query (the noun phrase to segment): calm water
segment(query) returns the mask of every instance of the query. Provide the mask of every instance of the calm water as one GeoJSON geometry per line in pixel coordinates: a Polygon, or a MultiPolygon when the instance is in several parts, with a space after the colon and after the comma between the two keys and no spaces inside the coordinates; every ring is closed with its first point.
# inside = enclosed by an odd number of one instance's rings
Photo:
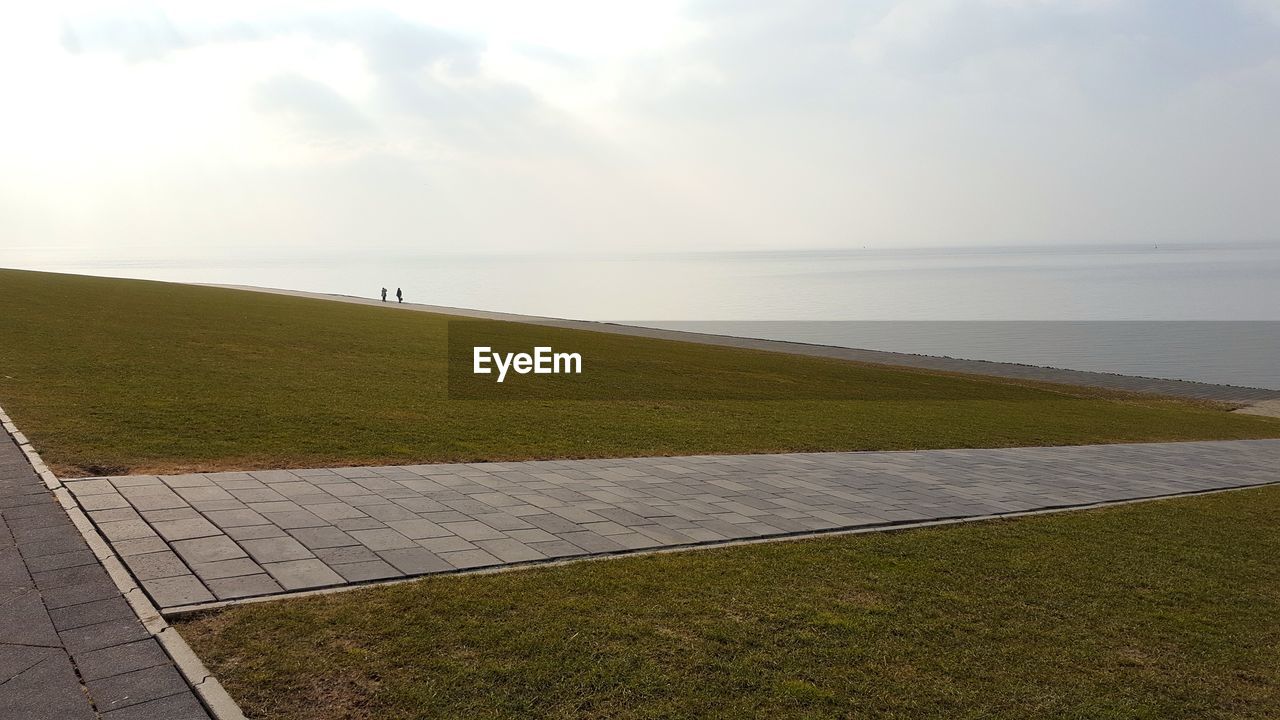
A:
{"type": "Polygon", "coordinates": [[[373,297],[381,286],[403,287],[408,301],[573,318],[624,321],[657,317],[646,325],[715,321],[700,329],[801,341],[1280,388],[1280,322],[1232,323],[1154,322],[1204,320],[1280,321],[1280,246],[1205,246],[977,248],[611,255],[474,256],[456,255],[382,257],[374,253],[309,258],[163,259],[152,252],[106,256],[75,249],[0,247],[0,266],[190,282],[250,284],[373,297]]]}
{"type": "Polygon", "coordinates": [[[655,322],[642,324],[682,330],[962,358],[1010,362],[1044,366],[1275,389],[1280,390],[1280,322],[1168,321],[932,321],[723,322],[655,322]]]}

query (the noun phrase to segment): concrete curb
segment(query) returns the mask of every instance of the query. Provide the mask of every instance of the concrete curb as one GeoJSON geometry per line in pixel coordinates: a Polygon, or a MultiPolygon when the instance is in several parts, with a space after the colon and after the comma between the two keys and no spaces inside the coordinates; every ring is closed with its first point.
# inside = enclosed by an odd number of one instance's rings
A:
{"type": "Polygon", "coordinates": [[[247,720],[242,710],[200,660],[149,599],[56,475],[49,469],[25,435],[21,433],[4,410],[0,407],[0,426],[10,435],[81,534],[86,543],[112,579],[148,633],[156,639],[194,691],[200,701],[215,720],[247,720]]]}
{"type": "Polygon", "coordinates": [[[789,533],[737,540],[704,542],[640,550],[628,550],[554,560],[513,563],[447,572],[439,572],[385,580],[379,580],[221,601],[173,607],[163,611],[163,617],[176,620],[209,611],[244,605],[328,595],[358,590],[416,582],[432,577],[495,574],[561,566],[573,564],[673,553],[679,553],[759,544],[798,541],[837,536],[893,532],[979,522],[984,522],[1107,508],[1155,501],[1224,493],[1280,485],[1280,480],[1213,489],[1189,491],[1118,500],[967,517],[943,518],[921,521],[909,521],[848,528],[789,533]]]}

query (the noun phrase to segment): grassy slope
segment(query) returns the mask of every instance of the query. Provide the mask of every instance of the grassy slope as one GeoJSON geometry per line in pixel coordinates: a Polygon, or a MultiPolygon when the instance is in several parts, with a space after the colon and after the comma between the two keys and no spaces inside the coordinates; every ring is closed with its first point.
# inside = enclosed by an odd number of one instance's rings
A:
{"type": "Polygon", "coordinates": [[[896,533],[838,537],[594,562],[486,576],[445,577],[301,600],[242,606],[185,622],[180,631],[252,716],[279,718],[581,718],[824,717],[929,718],[1280,718],[1280,532],[1280,488],[1266,488],[1084,512],[896,533]]]}
{"type": "Polygon", "coordinates": [[[668,454],[992,446],[1280,436],[1280,420],[1230,415],[1206,405],[1134,398],[1080,389],[1041,387],[776,354],[508,324],[509,333],[581,351],[590,363],[604,359],[592,382],[625,384],[633,395],[651,389],[658,399],[617,401],[458,401],[445,398],[445,318],[429,314],[211,288],[0,270],[0,400],[52,465],[68,473],[392,463],[433,461],[668,454]],[[783,398],[792,387],[841,400],[696,400],[697,390],[730,395],[743,390],[783,398]]]}

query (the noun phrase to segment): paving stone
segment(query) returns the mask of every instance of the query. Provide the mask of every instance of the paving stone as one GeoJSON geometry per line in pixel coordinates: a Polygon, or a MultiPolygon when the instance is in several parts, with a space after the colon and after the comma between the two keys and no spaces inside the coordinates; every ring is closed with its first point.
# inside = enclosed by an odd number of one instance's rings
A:
{"type": "Polygon", "coordinates": [[[111,478],[114,485],[118,487],[121,495],[132,501],[146,495],[162,495],[168,497],[177,497],[170,489],[156,478],[157,482],[138,485],[124,485],[131,478],[125,477],[111,478]]]}
{"type": "Polygon", "coordinates": [[[404,536],[413,540],[436,537],[444,537],[454,535],[450,531],[437,524],[427,520],[416,518],[418,519],[406,520],[388,521],[387,526],[404,536]]]}
{"type": "Polygon", "coordinates": [[[192,506],[203,513],[221,511],[249,509],[247,505],[235,499],[227,500],[198,500],[190,502],[192,506]]]}
{"type": "Polygon", "coordinates": [[[191,570],[203,581],[232,577],[262,573],[262,569],[252,560],[247,557],[206,563],[198,563],[192,566],[191,570]]]}
{"type": "Polygon", "coordinates": [[[98,564],[97,558],[87,549],[31,558],[26,563],[27,568],[32,572],[84,565],[98,564]]]}
{"type": "Polygon", "coordinates": [[[36,586],[43,592],[66,586],[107,581],[109,577],[105,571],[100,565],[92,564],[31,573],[32,578],[36,586]]]}
{"type": "Polygon", "coordinates": [[[410,521],[419,519],[416,513],[401,506],[390,503],[381,503],[361,507],[368,516],[386,523],[390,526],[391,521],[410,521]]]}
{"type": "Polygon", "coordinates": [[[219,600],[223,600],[266,595],[282,592],[283,588],[266,574],[260,574],[207,580],[206,584],[219,600]]]}
{"type": "Polygon", "coordinates": [[[602,522],[607,519],[591,511],[578,507],[568,506],[566,507],[549,508],[549,512],[576,524],[581,525],[585,523],[602,522]]]}
{"type": "Polygon", "coordinates": [[[225,528],[225,532],[228,536],[237,541],[253,539],[259,539],[279,537],[286,537],[288,533],[274,525],[255,525],[253,526],[230,527],[225,528]]]}
{"type": "Polygon", "coordinates": [[[245,556],[245,551],[231,539],[223,536],[175,541],[170,545],[188,565],[232,559],[245,556]]]}
{"type": "Polygon", "coordinates": [[[47,541],[75,538],[79,532],[68,522],[52,525],[47,525],[39,527],[15,529],[11,531],[16,545],[32,545],[41,544],[47,541]]]}
{"type": "Polygon", "coordinates": [[[383,550],[378,552],[379,556],[398,570],[406,574],[424,574],[451,570],[454,567],[435,554],[421,547],[383,550]]]}
{"type": "Polygon", "coordinates": [[[352,530],[349,534],[362,544],[375,551],[403,548],[409,548],[418,547],[417,543],[392,529],[374,529],[372,530],[352,530]]]}
{"type": "Polygon", "coordinates": [[[510,530],[505,532],[508,536],[523,543],[557,541],[559,538],[553,534],[541,529],[534,528],[526,530],[510,530]]]}
{"type": "Polygon", "coordinates": [[[315,557],[308,549],[292,537],[280,537],[246,540],[240,541],[244,548],[254,560],[260,563],[266,563],[306,559],[315,557]]]}
{"type": "Polygon", "coordinates": [[[118,594],[118,589],[111,580],[107,578],[99,581],[69,585],[41,591],[45,605],[50,611],[72,605],[76,605],[112,597],[118,594]]]}
{"type": "Polygon", "coordinates": [[[450,510],[443,512],[423,512],[422,519],[432,521],[437,524],[444,523],[466,523],[466,521],[471,519],[471,515],[464,515],[456,510],[450,510]]]}
{"type": "Polygon", "coordinates": [[[50,647],[38,647],[19,645],[0,645],[0,677],[7,678],[14,678],[49,658],[63,655],[62,649],[50,647]]]}
{"type": "Polygon", "coordinates": [[[576,532],[564,533],[559,534],[560,539],[567,541],[591,553],[602,553],[613,552],[623,549],[620,545],[605,537],[589,531],[580,531],[576,532]]]}
{"type": "Polygon", "coordinates": [[[680,532],[660,525],[655,524],[651,525],[637,526],[632,528],[637,532],[647,536],[666,545],[673,545],[688,544],[694,542],[690,537],[680,532]]]}
{"type": "MultiPolygon", "coordinates": [[[[30,494],[0,495],[0,509],[7,515],[21,516],[21,511],[27,508],[43,508],[48,506],[53,498],[45,493],[32,493],[30,494]]],[[[95,509],[99,509],[116,506],[110,504],[95,502],[95,509]]]]}
{"type": "Polygon", "coordinates": [[[166,608],[212,601],[214,597],[195,575],[188,574],[180,576],[141,581],[143,586],[159,608],[166,608]]]}
{"type": "Polygon", "coordinates": [[[305,510],[300,509],[295,511],[277,512],[262,511],[263,515],[272,523],[284,529],[323,527],[330,526],[329,522],[305,510]]]}
{"type": "MultiPolygon", "coordinates": [[[[617,523],[610,521],[596,522],[582,524],[580,528],[603,536],[609,536],[629,533],[630,529],[617,523]]],[[[691,522],[688,526],[694,526],[691,522]]]]}
{"type": "Polygon", "coordinates": [[[151,523],[152,528],[167,541],[174,541],[216,536],[222,534],[219,529],[203,517],[164,521],[151,523]]]}
{"type": "Polygon", "coordinates": [[[245,508],[241,509],[206,511],[205,516],[212,522],[222,528],[262,525],[270,524],[270,521],[254,510],[245,508]]]}
{"type": "Polygon", "coordinates": [[[0,644],[9,644],[57,647],[60,643],[55,627],[44,604],[40,593],[29,589],[13,596],[5,598],[0,607],[0,644]]]}
{"type": "Polygon", "coordinates": [[[114,487],[118,488],[127,488],[148,486],[155,487],[163,487],[163,484],[157,476],[124,476],[108,478],[114,487]]]}
{"type": "Polygon", "coordinates": [[[320,548],[351,546],[359,544],[353,537],[335,527],[329,526],[319,527],[298,528],[288,531],[291,535],[305,546],[313,551],[320,548]]]}
{"type": "Polygon", "coordinates": [[[559,558],[586,555],[586,551],[572,543],[562,540],[557,540],[549,542],[540,542],[528,543],[530,547],[550,558],[559,558]]]}
{"type": "Polygon", "coordinates": [[[124,557],[125,563],[136,578],[140,580],[146,580],[177,576],[191,573],[188,568],[177,555],[169,551],[129,556],[124,557]]]}
{"type": "Polygon", "coordinates": [[[331,567],[348,582],[360,582],[401,577],[406,575],[382,560],[373,560],[335,565],[331,567]]]}
{"type": "Polygon", "coordinates": [[[149,635],[138,620],[130,613],[128,617],[123,616],[113,619],[59,631],[61,642],[68,652],[76,654],[146,639],[149,635]]]}
{"type": "Polygon", "coordinates": [[[477,546],[470,542],[455,536],[456,537],[433,538],[422,539],[417,541],[418,545],[437,554],[445,552],[477,549],[477,546]]]}
{"type": "Polygon", "coordinates": [[[557,515],[548,514],[532,515],[526,516],[522,519],[543,530],[552,533],[571,532],[579,528],[578,524],[557,515]]]}
{"type": "Polygon", "coordinates": [[[315,549],[316,556],[330,566],[335,566],[339,564],[378,560],[378,555],[368,548],[362,545],[357,546],[326,548],[315,549]]]}
{"type": "Polygon", "coordinates": [[[283,587],[288,590],[294,590],[343,584],[343,578],[318,559],[306,559],[271,563],[263,563],[263,568],[283,587]]]}
{"type": "Polygon", "coordinates": [[[111,541],[111,545],[118,555],[125,556],[157,552],[167,550],[168,546],[159,536],[121,541],[111,541]]]}
{"type": "Polygon", "coordinates": [[[96,494],[116,494],[116,488],[109,479],[95,479],[89,480],[67,482],[66,486],[70,492],[78,498],[84,496],[96,494]]]}
{"type": "Polygon", "coordinates": [[[189,507],[173,508],[141,511],[141,515],[147,522],[152,523],[163,521],[176,520],[183,520],[201,517],[199,512],[196,509],[189,507]]]}
{"type": "Polygon", "coordinates": [[[338,502],[330,502],[321,504],[309,505],[307,509],[318,517],[330,521],[367,517],[364,512],[347,504],[338,502]]]}
{"type": "Polygon", "coordinates": [[[662,543],[647,536],[633,532],[625,534],[609,536],[610,540],[627,550],[641,550],[661,547],[662,543]]]}
{"type": "Polygon", "coordinates": [[[191,693],[181,693],[111,711],[103,715],[104,720],[208,720],[209,717],[197,699],[191,693]]]}
{"type": "Polygon", "coordinates": [[[334,525],[340,529],[349,532],[353,530],[380,529],[388,527],[382,522],[370,517],[363,517],[361,518],[347,518],[334,521],[334,525]]]}
{"type": "Polygon", "coordinates": [[[140,669],[170,664],[168,657],[152,638],[77,654],[74,659],[81,676],[88,681],[114,676],[140,669]]]}
{"type": "Polygon", "coordinates": [[[546,559],[546,556],[521,542],[508,538],[492,540],[476,540],[475,544],[504,562],[514,563],[546,559]]]}
{"type": "Polygon", "coordinates": [[[188,503],[176,494],[167,492],[165,493],[150,493],[129,496],[129,504],[139,511],[180,508],[189,507],[188,503]]]}
{"type": "Polygon", "coordinates": [[[23,529],[66,525],[70,521],[62,508],[51,503],[48,507],[25,508],[30,511],[21,515],[16,515],[14,510],[3,510],[3,515],[10,530],[15,532],[23,529]]]}
{"type": "Polygon", "coordinates": [[[203,487],[213,485],[210,479],[203,474],[197,473],[190,473],[188,474],[165,476],[160,476],[160,479],[167,485],[172,488],[203,487]]]}
{"type": "Polygon", "coordinates": [[[194,503],[198,501],[236,500],[236,498],[223,488],[215,486],[205,486],[203,487],[184,487],[175,489],[175,493],[190,503],[194,503]]]}
{"type": "Polygon", "coordinates": [[[279,513],[303,511],[303,508],[298,504],[279,496],[281,499],[277,501],[248,502],[248,506],[252,509],[260,513],[279,513]]]}
{"type": "Polygon", "coordinates": [[[97,510],[102,510],[116,508],[127,508],[131,504],[122,496],[112,492],[111,494],[89,495],[76,498],[78,504],[86,511],[97,510]]]}
{"type": "Polygon", "coordinates": [[[133,520],[103,523],[98,525],[99,530],[105,538],[113,542],[121,540],[139,539],[154,537],[157,533],[143,520],[133,520]]]}
{"type": "Polygon", "coordinates": [[[458,569],[465,569],[502,564],[500,560],[482,549],[440,553],[440,557],[454,567],[458,569]]]}
{"type": "Polygon", "coordinates": [[[95,715],[80,689],[79,683],[71,664],[66,655],[59,652],[42,658],[39,662],[23,671],[0,686],[0,705],[7,717],[29,720],[93,720],[95,715]]]}
{"type": "MultiPolygon", "coordinates": [[[[1276,440],[1134,446],[894,453],[833,453],[505,463],[254,473],[227,473],[211,476],[212,485],[240,499],[198,502],[250,502],[222,516],[201,507],[215,524],[225,524],[227,537],[247,543],[274,540],[283,545],[267,564],[313,559],[307,545],[320,560],[342,571],[348,582],[363,582],[396,567],[396,573],[436,572],[440,562],[458,568],[625,551],[945,517],[961,517],[1273,481],[1280,448],[1276,440]],[[271,524],[232,526],[259,517],[271,524]],[[322,547],[355,540],[360,546],[322,547]]],[[[46,511],[20,500],[16,512],[31,519],[27,529],[60,543],[58,531],[38,532],[50,521],[46,511]]],[[[131,502],[152,492],[152,487],[120,488],[131,502]]],[[[126,513],[107,508],[104,522],[126,522],[126,513]]],[[[238,572],[254,572],[253,562],[229,563],[238,572]]],[[[138,540],[118,540],[112,544],[136,552],[138,540]]],[[[327,577],[290,581],[294,584],[337,581],[327,577]]],[[[220,493],[192,492],[187,497],[221,497],[220,493]]]]}
{"type": "Polygon", "coordinates": [[[264,483],[254,479],[246,473],[217,473],[209,476],[212,481],[218,486],[228,490],[253,489],[268,489],[264,483]]]}
{"type": "Polygon", "coordinates": [[[447,511],[449,508],[438,502],[429,498],[419,497],[408,497],[406,498],[398,498],[394,502],[398,505],[417,514],[429,512],[447,511]]]}
{"type": "Polygon", "coordinates": [[[157,699],[190,692],[186,682],[172,665],[158,665],[91,681],[86,684],[99,712],[109,715],[112,711],[157,699]]]}
{"type": "Polygon", "coordinates": [[[228,491],[236,498],[242,502],[249,503],[261,503],[281,501],[285,501],[286,497],[269,488],[247,488],[241,489],[229,488],[228,491]]]}
{"type": "MultiPolygon", "coordinates": [[[[65,512],[57,503],[51,494],[43,493],[38,498],[38,502],[27,506],[4,508],[3,513],[6,522],[11,529],[18,527],[23,521],[40,521],[46,519],[55,519],[59,523],[67,521],[65,512]]],[[[32,482],[38,481],[33,477],[32,482]]]]}
{"type": "Polygon", "coordinates": [[[131,507],[124,507],[119,508],[87,512],[87,514],[94,522],[99,524],[107,522],[111,522],[129,520],[137,520],[141,519],[138,513],[131,507]]]}
{"type": "Polygon", "coordinates": [[[489,513],[475,515],[473,518],[496,530],[507,532],[523,529],[532,529],[534,526],[518,517],[505,512],[489,513]]]}
{"type": "MultiPolygon", "coordinates": [[[[81,681],[96,686],[100,680],[149,666],[167,669],[172,679],[177,674],[168,657],[151,638],[66,513],[13,444],[0,433],[0,496],[6,507],[0,514],[0,590],[5,593],[0,614],[0,717],[28,720],[69,720],[124,716],[112,711],[117,702],[97,697],[97,713],[81,681]]],[[[111,480],[97,479],[69,483],[82,507],[126,561],[139,551],[159,551],[173,560],[164,543],[116,491],[111,480]]],[[[166,689],[169,705],[154,705],[142,716],[170,720],[183,717],[206,717],[189,688],[183,681],[166,689]]],[[[120,488],[139,489],[143,486],[122,478],[120,488]]],[[[153,697],[161,696],[152,683],[153,697]]]]}
{"type": "MultiPolygon", "coordinates": [[[[699,543],[716,542],[727,540],[730,537],[702,527],[695,527],[681,530],[682,534],[688,536],[691,540],[699,543]]],[[[627,533],[626,535],[630,537],[645,537],[639,533],[627,533]]],[[[612,535],[608,538],[620,544],[625,544],[618,541],[618,535],[612,535]]],[[[643,544],[639,547],[645,547],[643,544]]]]}
{"type": "Polygon", "coordinates": [[[465,521],[467,522],[447,523],[441,525],[454,534],[466,540],[471,541],[490,539],[501,539],[507,537],[504,533],[494,529],[478,521],[465,521]]]}

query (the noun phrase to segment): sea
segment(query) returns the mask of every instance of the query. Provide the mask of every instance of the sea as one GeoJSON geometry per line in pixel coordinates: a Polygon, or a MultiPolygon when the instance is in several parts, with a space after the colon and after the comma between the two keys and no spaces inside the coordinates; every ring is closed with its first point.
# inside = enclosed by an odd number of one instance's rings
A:
{"type": "Polygon", "coordinates": [[[475,254],[441,253],[256,254],[216,258],[166,258],[159,252],[98,254],[71,249],[0,247],[0,267],[188,282],[240,284],[372,297],[383,287],[404,289],[406,301],[545,316],[606,321],[743,336],[1280,389],[1280,247],[1279,243],[1223,244],[906,248],[859,248],[728,252],[475,254]]]}

